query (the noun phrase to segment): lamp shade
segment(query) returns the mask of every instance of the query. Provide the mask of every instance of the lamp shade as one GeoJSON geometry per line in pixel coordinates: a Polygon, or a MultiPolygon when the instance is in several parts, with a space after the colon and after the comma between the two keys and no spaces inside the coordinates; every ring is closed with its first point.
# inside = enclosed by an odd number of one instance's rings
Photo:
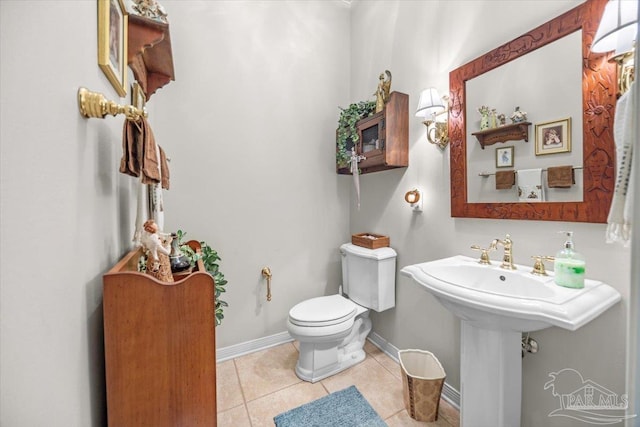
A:
{"type": "Polygon", "coordinates": [[[429,88],[422,91],[420,95],[418,106],[415,115],[417,117],[428,117],[434,114],[441,112],[445,110],[445,106],[440,96],[435,88],[429,88]]]}
{"type": "Polygon", "coordinates": [[[591,48],[592,52],[606,52],[616,50],[618,54],[631,50],[632,42],[637,38],[638,8],[638,0],[611,0],[606,4],[605,9],[591,48]]]}

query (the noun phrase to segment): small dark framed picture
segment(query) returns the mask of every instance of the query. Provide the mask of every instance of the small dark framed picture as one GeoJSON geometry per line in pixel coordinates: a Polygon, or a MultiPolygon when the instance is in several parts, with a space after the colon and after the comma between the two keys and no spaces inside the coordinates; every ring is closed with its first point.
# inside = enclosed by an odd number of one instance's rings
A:
{"type": "Polygon", "coordinates": [[[514,157],[514,147],[512,146],[506,147],[496,148],[496,168],[514,167],[513,155],[514,157]]]}
{"type": "Polygon", "coordinates": [[[535,129],[535,154],[540,155],[553,154],[567,152],[571,152],[571,117],[566,119],[558,120],[544,123],[536,124],[535,129]]]}
{"type": "Polygon", "coordinates": [[[120,97],[126,96],[127,46],[127,40],[128,16],[122,0],[98,0],[98,64],[120,97]]]}

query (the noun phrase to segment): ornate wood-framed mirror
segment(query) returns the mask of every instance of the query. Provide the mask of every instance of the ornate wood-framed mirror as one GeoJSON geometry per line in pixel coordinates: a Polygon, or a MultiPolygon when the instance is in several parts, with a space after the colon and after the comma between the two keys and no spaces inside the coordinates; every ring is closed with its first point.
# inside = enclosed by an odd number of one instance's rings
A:
{"type": "Polygon", "coordinates": [[[613,123],[616,100],[616,66],[608,61],[609,55],[591,53],[590,47],[605,7],[607,0],[587,0],[586,2],[540,26],[454,70],[450,74],[450,104],[449,119],[450,151],[451,217],[541,220],[606,223],[615,183],[615,150],[613,138],[613,123]],[[583,201],[570,202],[502,203],[469,203],[467,195],[467,144],[478,143],[467,139],[466,94],[466,82],[489,71],[579,30],[582,30],[582,79],[583,187],[583,201]]]}

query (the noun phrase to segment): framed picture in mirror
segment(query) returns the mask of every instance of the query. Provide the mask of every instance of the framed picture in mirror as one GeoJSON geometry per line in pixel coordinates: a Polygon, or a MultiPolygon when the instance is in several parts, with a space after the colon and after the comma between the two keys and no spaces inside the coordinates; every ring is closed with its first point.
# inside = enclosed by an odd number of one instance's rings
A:
{"type": "Polygon", "coordinates": [[[504,147],[496,148],[496,168],[513,167],[514,163],[513,159],[514,157],[514,149],[513,145],[508,147],[504,147]]]}
{"type": "Polygon", "coordinates": [[[537,124],[535,126],[535,153],[537,156],[541,155],[561,153],[571,151],[571,117],[570,118],[537,124]]]}

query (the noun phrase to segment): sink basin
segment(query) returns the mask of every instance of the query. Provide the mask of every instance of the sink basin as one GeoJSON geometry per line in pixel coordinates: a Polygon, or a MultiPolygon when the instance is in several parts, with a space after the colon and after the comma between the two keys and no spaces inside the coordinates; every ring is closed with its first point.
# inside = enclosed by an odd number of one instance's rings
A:
{"type": "Polygon", "coordinates": [[[549,276],[535,276],[530,273],[531,267],[518,265],[516,270],[501,269],[498,264],[486,265],[478,264],[477,259],[464,256],[453,257],[407,266],[401,270],[401,274],[410,277],[419,285],[432,294],[447,308],[461,319],[461,352],[460,356],[461,400],[460,420],[462,427],[490,426],[494,427],[510,427],[520,425],[522,370],[521,341],[523,332],[535,331],[555,326],[571,330],[576,330],[596,317],[618,302],[622,298],[614,288],[599,281],[586,280],[584,289],[571,289],[555,285],[552,272],[549,276]]]}
{"type": "Polygon", "coordinates": [[[519,265],[516,270],[504,270],[496,262],[492,265],[482,265],[474,258],[459,255],[429,262],[407,266],[402,269],[401,273],[408,276],[431,293],[446,307],[459,317],[480,327],[500,330],[504,329],[525,332],[533,331],[555,326],[571,330],[578,329],[619,301],[622,297],[615,289],[601,282],[587,279],[583,289],[574,289],[557,286],[554,282],[552,272],[547,276],[536,276],[531,273],[532,267],[519,265]]]}

